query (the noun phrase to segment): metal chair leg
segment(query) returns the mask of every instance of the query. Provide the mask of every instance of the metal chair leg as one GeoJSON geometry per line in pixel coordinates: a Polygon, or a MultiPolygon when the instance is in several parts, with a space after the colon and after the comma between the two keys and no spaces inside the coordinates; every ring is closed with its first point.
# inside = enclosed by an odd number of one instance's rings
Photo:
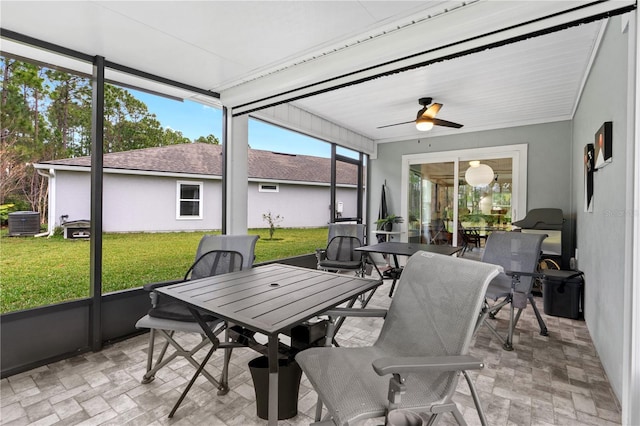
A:
{"type": "Polygon", "coordinates": [[[548,330],[544,321],[539,311],[535,302],[532,294],[528,294],[528,298],[534,311],[536,317],[540,328],[540,335],[544,336],[548,336],[548,330]]]}
{"type": "Polygon", "coordinates": [[[467,372],[463,370],[462,372],[467,382],[470,389],[471,394],[479,416],[482,426],[487,426],[487,420],[483,409],[475,386],[467,372]]]}
{"type": "Polygon", "coordinates": [[[152,382],[155,378],[155,374],[149,374],[152,369],[153,365],[153,354],[155,339],[155,329],[150,329],[150,333],[148,350],[147,361],[147,365],[146,372],[141,381],[142,384],[147,384],[152,382]]]}

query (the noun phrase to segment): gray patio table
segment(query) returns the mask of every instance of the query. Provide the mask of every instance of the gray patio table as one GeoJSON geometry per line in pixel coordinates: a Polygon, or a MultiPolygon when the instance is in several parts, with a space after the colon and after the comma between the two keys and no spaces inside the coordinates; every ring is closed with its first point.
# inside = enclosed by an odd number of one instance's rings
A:
{"type": "MultiPolygon", "coordinates": [[[[268,419],[269,425],[276,425],[278,414],[278,360],[279,334],[304,321],[348,301],[353,301],[360,295],[382,284],[382,279],[369,279],[280,264],[270,264],[241,271],[190,281],[156,289],[159,293],[187,304],[196,319],[202,327],[204,332],[213,343],[217,340],[205,323],[198,311],[208,313],[232,323],[268,336],[269,382],[268,419]]],[[[174,413],[200,372],[198,369],[169,416],[174,413]]],[[[208,357],[203,361],[202,366],[208,361],[208,357]]],[[[214,351],[213,347],[208,356],[214,351]]]]}
{"type": "MultiPolygon", "coordinates": [[[[391,254],[394,260],[394,267],[390,268],[393,280],[388,297],[392,297],[393,293],[397,279],[401,276],[402,269],[399,264],[397,256],[400,255],[409,257],[419,251],[423,251],[447,255],[452,255],[462,250],[462,247],[446,245],[426,244],[402,242],[394,242],[389,241],[357,248],[355,250],[367,253],[368,256],[370,253],[391,254]]],[[[381,278],[383,277],[375,262],[371,258],[371,261],[381,278]]]]}

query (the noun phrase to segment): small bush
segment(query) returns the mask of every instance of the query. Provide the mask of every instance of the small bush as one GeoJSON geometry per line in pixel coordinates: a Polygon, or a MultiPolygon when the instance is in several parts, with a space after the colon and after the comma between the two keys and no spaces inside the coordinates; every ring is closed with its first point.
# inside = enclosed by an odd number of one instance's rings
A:
{"type": "Polygon", "coordinates": [[[269,240],[273,239],[273,234],[275,233],[275,229],[280,226],[276,225],[281,222],[284,218],[279,215],[273,215],[269,210],[267,213],[262,215],[263,219],[263,220],[267,222],[269,226],[269,240]]]}

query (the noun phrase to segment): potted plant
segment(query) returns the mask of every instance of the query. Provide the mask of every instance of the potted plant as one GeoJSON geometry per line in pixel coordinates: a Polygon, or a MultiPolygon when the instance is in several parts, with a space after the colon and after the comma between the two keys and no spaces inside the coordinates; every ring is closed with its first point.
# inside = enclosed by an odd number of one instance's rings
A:
{"type": "Polygon", "coordinates": [[[391,231],[394,223],[400,223],[404,222],[402,217],[391,214],[382,219],[378,219],[376,222],[378,229],[386,231],[391,231]]]}

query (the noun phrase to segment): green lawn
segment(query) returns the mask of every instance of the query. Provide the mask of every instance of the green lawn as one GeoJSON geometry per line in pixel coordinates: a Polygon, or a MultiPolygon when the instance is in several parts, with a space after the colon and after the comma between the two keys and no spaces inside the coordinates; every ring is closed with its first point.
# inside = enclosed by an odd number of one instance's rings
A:
{"type": "MultiPolygon", "coordinates": [[[[15,237],[10,238],[3,235],[0,239],[0,313],[10,312],[89,296],[90,249],[89,240],[66,240],[61,237],[43,238],[15,237]]],[[[202,234],[194,232],[182,233],[153,233],[105,234],[103,238],[103,293],[140,286],[146,283],[182,277],[194,259],[196,249],[202,234]]],[[[256,248],[256,263],[314,252],[316,248],[326,246],[327,228],[308,229],[277,229],[273,240],[269,240],[268,229],[249,230],[250,234],[260,235],[256,248]]]]}

